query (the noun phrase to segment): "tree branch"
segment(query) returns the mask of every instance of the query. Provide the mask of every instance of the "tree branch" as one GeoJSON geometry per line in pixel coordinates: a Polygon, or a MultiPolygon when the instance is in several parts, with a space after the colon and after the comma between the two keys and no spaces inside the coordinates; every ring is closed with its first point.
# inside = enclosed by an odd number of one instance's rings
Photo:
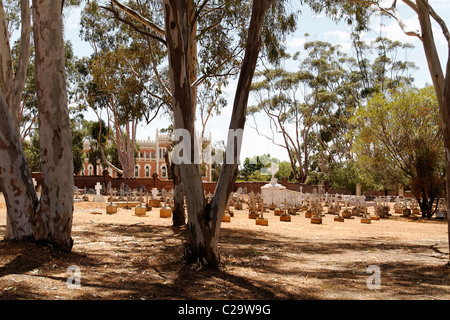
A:
{"type": "Polygon", "coordinates": [[[154,35],[141,29],[131,22],[127,20],[122,18],[117,11],[111,8],[103,6],[100,6],[100,8],[104,9],[112,13],[116,19],[128,25],[133,29],[139,33],[158,41],[162,43],[166,46],[167,46],[167,42],[162,38],[154,35]]]}
{"type": "Polygon", "coordinates": [[[133,10],[127,6],[120,3],[119,1],[115,0],[111,0],[111,3],[116,6],[121,10],[123,11],[138,21],[142,23],[156,32],[160,35],[164,37],[165,37],[165,30],[162,28],[158,26],[149,20],[133,10]]]}

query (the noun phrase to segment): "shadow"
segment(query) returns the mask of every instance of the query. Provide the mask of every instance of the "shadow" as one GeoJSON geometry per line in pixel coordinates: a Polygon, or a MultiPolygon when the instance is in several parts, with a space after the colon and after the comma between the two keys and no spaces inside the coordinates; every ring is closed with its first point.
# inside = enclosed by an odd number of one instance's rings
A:
{"type": "Polygon", "coordinates": [[[232,229],[222,229],[219,244],[221,264],[220,270],[197,270],[181,261],[187,236],[186,227],[171,227],[148,225],[125,225],[97,224],[82,231],[72,232],[77,239],[71,253],[57,252],[50,247],[27,243],[0,242],[0,283],[5,276],[12,274],[22,274],[33,275],[33,270],[39,269],[39,281],[53,281],[62,287],[54,293],[45,296],[34,283],[21,283],[18,291],[0,295],[0,299],[50,299],[56,295],[69,299],[102,299],[125,300],[131,299],[170,300],[229,300],[317,300],[326,297],[325,293],[331,290],[338,296],[342,291],[353,297],[360,297],[362,292],[366,292],[367,266],[375,263],[381,269],[382,287],[386,294],[395,293],[396,297],[423,296],[448,296],[449,280],[449,269],[442,267],[446,261],[432,256],[433,249],[428,245],[405,243],[393,240],[375,239],[370,241],[350,239],[335,241],[286,237],[282,235],[232,229]],[[82,271],[82,290],[69,292],[64,288],[67,277],[63,271],[70,265],[80,266],[82,271]],[[386,254],[391,258],[374,262],[371,258],[376,255],[383,258],[386,254]],[[426,260],[414,258],[427,256],[426,260]]]}

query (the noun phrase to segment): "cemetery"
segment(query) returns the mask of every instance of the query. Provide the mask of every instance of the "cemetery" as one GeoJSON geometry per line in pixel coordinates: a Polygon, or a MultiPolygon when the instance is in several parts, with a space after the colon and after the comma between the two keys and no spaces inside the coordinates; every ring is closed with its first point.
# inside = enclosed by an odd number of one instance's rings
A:
{"type": "MultiPolygon", "coordinates": [[[[55,0],[0,0],[0,300],[155,300],[161,314],[171,318],[173,310],[158,304],[160,300],[220,300],[224,301],[277,300],[450,300],[450,71],[450,58],[446,67],[441,59],[450,54],[450,35],[446,23],[450,18],[449,1],[405,0],[326,0],[291,1],[125,0],[69,1],[55,0]]],[[[185,305],[178,314],[210,315],[212,309],[185,305]]],[[[302,317],[305,312],[300,303],[288,314],[302,317]]]]}
{"type": "MultiPolygon", "coordinates": [[[[449,271],[443,264],[447,258],[446,232],[447,224],[443,202],[440,211],[444,219],[422,219],[417,215],[416,202],[408,197],[372,197],[368,199],[363,195],[327,194],[319,184],[310,194],[281,188],[274,177],[258,194],[239,187],[231,194],[222,220],[220,240],[221,270],[195,272],[180,261],[186,236],[186,226],[176,227],[172,226],[173,190],[133,189],[123,184],[117,189],[108,184],[105,191],[99,183],[95,190],[74,189],[74,205],[73,230],[74,248],[71,254],[57,253],[46,247],[42,248],[31,244],[26,248],[10,243],[0,245],[0,262],[3,266],[0,281],[0,299],[33,299],[38,296],[43,299],[305,299],[449,299],[449,271]],[[70,265],[81,265],[82,285],[79,290],[71,290],[58,278],[64,278],[70,265]],[[381,290],[368,290],[367,285],[367,265],[378,265],[383,273],[381,290]],[[15,266],[24,254],[32,258],[28,264],[15,266]]],[[[3,198],[0,204],[0,233],[4,232],[6,210],[3,198]]],[[[212,195],[205,192],[205,198],[210,199],[212,195]]]]}

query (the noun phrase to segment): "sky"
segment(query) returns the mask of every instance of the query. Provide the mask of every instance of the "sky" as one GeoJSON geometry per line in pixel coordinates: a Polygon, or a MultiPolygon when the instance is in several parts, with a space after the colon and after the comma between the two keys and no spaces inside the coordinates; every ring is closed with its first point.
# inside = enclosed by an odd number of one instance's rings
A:
{"type": "MultiPolygon", "coordinates": [[[[287,39],[286,45],[290,53],[301,52],[306,41],[305,33],[309,34],[308,40],[319,40],[341,45],[341,50],[351,55],[350,28],[343,23],[337,24],[323,15],[312,14],[307,7],[301,9],[302,13],[298,18],[298,24],[297,31],[287,39]]],[[[415,48],[408,53],[408,60],[413,61],[419,69],[413,73],[416,87],[423,87],[426,83],[431,84],[431,81],[422,45],[418,38],[405,35],[394,19],[383,18],[383,35],[391,39],[413,44],[415,48]]],[[[259,135],[254,128],[254,121],[250,117],[247,121],[242,144],[241,157],[241,163],[247,157],[251,158],[256,155],[268,154],[281,160],[288,160],[288,155],[286,149],[276,146],[266,138],[259,135]]],[[[228,104],[219,116],[213,117],[209,120],[206,131],[211,133],[213,142],[222,140],[226,141],[236,85],[236,81],[231,81],[229,86],[224,90],[228,104]]],[[[65,13],[65,37],[72,42],[75,55],[81,57],[90,55],[93,51],[90,45],[82,40],[79,35],[80,8],[68,8],[65,13]]],[[[156,130],[168,127],[169,123],[167,117],[160,116],[147,127],[138,127],[138,140],[144,140],[148,138],[154,139],[156,130]]],[[[431,5],[450,27],[450,0],[430,0],[431,5]]],[[[419,24],[415,13],[406,6],[400,2],[398,8],[404,20],[410,29],[415,30],[419,29],[419,24]]],[[[445,39],[439,28],[435,26],[434,33],[442,63],[445,67],[448,51],[445,39]]],[[[369,42],[377,37],[380,31],[380,21],[375,18],[372,25],[374,31],[362,34],[362,39],[369,42]]],[[[259,131],[271,135],[269,128],[267,116],[259,115],[256,119],[259,131]]],[[[85,115],[88,120],[97,120],[95,115],[89,113],[85,115]]],[[[251,97],[248,105],[252,105],[256,102],[251,97]]],[[[276,141],[281,143],[281,138],[277,137],[276,141]]],[[[295,65],[289,65],[288,68],[295,68],[295,65]]]]}

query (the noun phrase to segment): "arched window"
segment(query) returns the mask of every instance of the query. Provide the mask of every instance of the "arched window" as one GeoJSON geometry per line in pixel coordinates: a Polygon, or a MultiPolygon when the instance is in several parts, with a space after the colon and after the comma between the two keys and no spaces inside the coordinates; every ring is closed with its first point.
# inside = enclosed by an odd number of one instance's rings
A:
{"type": "Polygon", "coordinates": [[[162,166],[161,169],[161,176],[162,178],[166,178],[167,176],[167,171],[166,166],[162,166]]]}
{"type": "Polygon", "coordinates": [[[93,174],[93,166],[94,165],[90,164],[88,166],[88,176],[92,176],[93,174]]]}
{"type": "Polygon", "coordinates": [[[136,165],[135,168],[134,172],[135,178],[138,178],[139,176],[139,166],[136,165]]]}
{"type": "Polygon", "coordinates": [[[148,178],[150,177],[151,167],[148,163],[145,167],[145,177],[148,178]]]}

